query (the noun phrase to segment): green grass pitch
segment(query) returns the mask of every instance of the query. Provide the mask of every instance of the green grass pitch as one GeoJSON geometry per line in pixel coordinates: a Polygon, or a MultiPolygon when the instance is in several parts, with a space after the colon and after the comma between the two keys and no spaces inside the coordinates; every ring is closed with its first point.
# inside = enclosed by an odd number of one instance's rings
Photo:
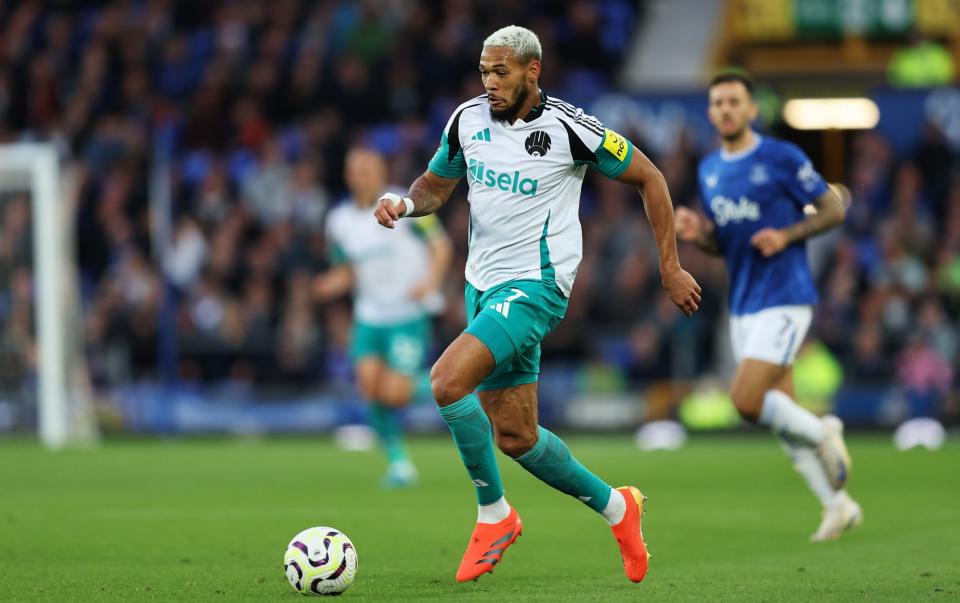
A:
{"type": "Polygon", "coordinates": [[[508,497],[523,517],[525,532],[494,572],[476,583],[458,584],[452,579],[475,517],[474,495],[450,438],[417,439],[411,447],[424,479],[419,487],[406,491],[384,492],[377,483],[383,465],[378,453],[339,452],[328,439],[275,439],[109,442],[97,449],[48,453],[29,441],[0,442],[0,601],[68,600],[85,601],[299,601],[281,571],[285,543],[301,528],[324,524],[342,529],[354,540],[359,556],[358,580],[344,596],[350,600],[731,601],[960,601],[960,445],[952,441],[939,452],[896,453],[886,437],[852,437],[849,444],[856,463],[850,492],[864,505],[866,524],[839,541],[817,545],[806,542],[819,520],[817,505],[772,439],[758,434],[754,437],[699,437],[680,452],[641,453],[624,437],[571,437],[568,441],[578,458],[614,485],[634,484],[650,496],[644,529],[653,557],[646,581],[636,586],[624,578],[616,547],[605,523],[583,505],[541,484],[503,456],[501,462],[508,497]]]}

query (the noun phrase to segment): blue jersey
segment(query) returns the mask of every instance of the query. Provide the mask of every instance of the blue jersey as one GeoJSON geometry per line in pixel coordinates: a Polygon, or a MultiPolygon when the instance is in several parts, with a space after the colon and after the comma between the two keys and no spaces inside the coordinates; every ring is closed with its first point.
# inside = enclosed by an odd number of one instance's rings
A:
{"type": "Polygon", "coordinates": [[[770,258],[765,258],[750,242],[752,236],[764,227],[784,228],[804,219],[803,207],[828,190],[826,184],[803,151],[791,143],[756,135],[756,142],[750,149],[730,154],[718,150],[703,158],[698,169],[699,190],[705,214],[714,222],[716,237],[725,260],[728,273],[730,310],[733,315],[751,314],[773,306],[816,304],[817,296],[807,258],[805,241],[794,243],[770,258]]]}

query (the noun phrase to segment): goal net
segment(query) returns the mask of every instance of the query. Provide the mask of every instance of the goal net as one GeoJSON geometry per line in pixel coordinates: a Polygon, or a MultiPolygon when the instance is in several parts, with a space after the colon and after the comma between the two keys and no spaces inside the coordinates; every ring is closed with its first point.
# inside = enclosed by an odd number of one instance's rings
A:
{"type": "Polygon", "coordinates": [[[87,369],[84,361],[82,312],[78,291],[72,239],[76,198],[69,179],[70,170],[61,168],[56,149],[51,144],[0,144],[0,438],[7,434],[36,432],[46,447],[57,448],[69,445],[95,442],[98,436],[87,369]]]}

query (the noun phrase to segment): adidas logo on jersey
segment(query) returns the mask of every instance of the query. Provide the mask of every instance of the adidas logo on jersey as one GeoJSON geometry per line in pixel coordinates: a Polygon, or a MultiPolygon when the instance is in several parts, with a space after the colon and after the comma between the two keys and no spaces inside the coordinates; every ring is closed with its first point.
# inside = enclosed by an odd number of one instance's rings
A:
{"type": "Polygon", "coordinates": [[[472,136],[471,140],[491,142],[491,137],[489,128],[484,128],[483,130],[479,131],[472,136]]]}
{"type": "Polygon", "coordinates": [[[469,161],[468,170],[473,181],[490,188],[496,188],[505,192],[519,193],[525,196],[532,196],[536,195],[538,179],[522,178],[520,172],[516,170],[512,173],[500,173],[486,168],[485,163],[471,158],[469,161]]]}

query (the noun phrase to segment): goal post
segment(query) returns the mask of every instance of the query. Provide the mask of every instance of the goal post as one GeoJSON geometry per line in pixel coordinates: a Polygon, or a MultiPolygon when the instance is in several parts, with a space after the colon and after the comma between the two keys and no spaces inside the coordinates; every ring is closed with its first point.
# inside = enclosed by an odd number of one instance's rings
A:
{"type": "Polygon", "coordinates": [[[83,332],[72,240],[75,206],[74,192],[64,176],[70,170],[62,170],[55,145],[43,143],[0,144],[0,192],[27,191],[31,199],[33,292],[36,351],[36,376],[37,430],[41,441],[46,447],[55,449],[74,444],[91,443],[98,438],[83,350],[83,332]]]}

